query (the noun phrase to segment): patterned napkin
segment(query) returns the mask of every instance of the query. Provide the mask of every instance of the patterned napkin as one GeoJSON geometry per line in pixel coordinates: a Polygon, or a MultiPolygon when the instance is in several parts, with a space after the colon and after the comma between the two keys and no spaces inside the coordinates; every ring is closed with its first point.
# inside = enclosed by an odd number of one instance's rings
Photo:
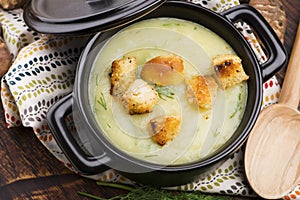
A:
{"type": "MultiPolygon", "coordinates": [[[[75,75],[76,65],[82,50],[88,41],[89,36],[72,37],[68,37],[45,35],[38,34],[29,29],[24,22],[22,14],[22,8],[10,11],[6,11],[0,10],[0,21],[2,25],[4,39],[7,44],[10,51],[14,58],[14,62],[8,72],[1,80],[1,98],[5,113],[6,124],[8,128],[22,125],[26,127],[32,127],[35,134],[43,145],[59,160],[72,171],[76,172],[64,155],[54,139],[50,131],[45,118],[48,108],[68,93],[72,92],[74,79],[75,75]]],[[[172,188],[173,189],[235,195],[251,196],[255,195],[248,183],[245,175],[243,163],[243,151],[242,149],[237,152],[216,170],[212,172],[206,177],[189,184],[172,188]]],[[[280,88],[275,76],[264,84],[263,103],[263,108],[278,101],[280,88]]],[[[234,24],[244,35],[256,53],[258,59],[262,64],[266,58],[249,26],[242,22],[234,24]]],[[[211,9],[217,12],[221,12],[240,3],[236,0],[189,0],[192,2],[211,9]]],[[[88,178],[102,181],[135,184],[112,169],[100,174],[93,176],[88,176],[88,178]]],[[[296,189],[282,198],[287,200],[294,199],[300,199],[300,184],[296,189]]],[[[65,119],[72,125],[72,116],[65,119]]]]}

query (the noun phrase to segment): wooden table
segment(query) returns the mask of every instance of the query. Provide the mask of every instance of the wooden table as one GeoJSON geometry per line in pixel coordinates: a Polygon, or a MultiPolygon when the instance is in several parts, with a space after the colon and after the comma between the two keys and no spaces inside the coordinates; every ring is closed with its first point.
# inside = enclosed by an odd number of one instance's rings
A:
{"type": "MultiPolygon", "coordinates": [[[[75,175],[66,168],[38,141],[31,128],[26,128],[22,127],[18,128],[7,129],[5,123],[2,106],[0,109],[0,192],[0,200],[13,199],[67,199],[69,200],[84,199],[83,197],[77,195],[76,191],[86,191],[105,198],[111,197],[125,192],[117,189],[98,187],[94,181],[75,175]]],[[[287,27],[284,44],[289,54],[290,54],[300,16],[300,0],[284,0],[283,3],[287,12],[287,27]]],[[[278,74],[279,82],[282,83],[286,69],[282,69],[278,74]]],[[[245,197],[234,197],[234,199],[250,199],[245,197]]]]}

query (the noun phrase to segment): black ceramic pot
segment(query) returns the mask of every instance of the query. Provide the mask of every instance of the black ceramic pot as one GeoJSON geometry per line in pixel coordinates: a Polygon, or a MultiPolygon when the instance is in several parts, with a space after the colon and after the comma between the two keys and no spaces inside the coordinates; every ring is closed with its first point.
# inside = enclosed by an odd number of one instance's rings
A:
{"type": "Polygon", "coordinates": [[[52,107],[48,112],[47,119],[56,141],[75,168],[84,174],[97,174],[107,169],[107,166],[122,166],[127,169],[135,169],[135,171],[117,169],[120,173],[129,178],[140,183],[161,186],[171,186],[185,184],[194,180],[214,168],[240,148],[247,138],[256,120],[261,108],[262,96],[262,84],[277,72],[281,67],[285,65],[287,59],[285,50],[281,43],[272,29],[259,13],[251,7],[243,5],[235,7],[219,14],[194,4],[180,1],[168,1],[161,6],[139,20],[158,17],[171,17],[183,19],[195,22],[208,28],[220,36],[228,42],[242,60],[246,73],[251,77],[248,81],[248,96],[246,110],[239,126],[231,138],[219,149],[212,155],[201,161],[192,163],[175,166],[161,166],[138,160],[124,153],[118,149],[107,140],[98,126],[89,104],[88,93],[88,83],[93,62],[99,49],[99,45],[104,39],[109,37],[119,30],[114,30],[107,32],[99,33],[92,38],[83,52],[78,65],[76,80],[73,93],[64,98],[52,107]],[[235,27],[233,23],[241,19],[254,27],[257,34],[262,41],[269,57],[268,61],[262,65],[259,64],[251,48],[245,39],[235,27]],[[77,113],[73,117],[78,119],[86,134],[93,142],[93,147],[99,153],[96,155],[91,155],[82,149],[74,137],[70,134],[66,125],[64,119],[72,110],[77,113]]]}

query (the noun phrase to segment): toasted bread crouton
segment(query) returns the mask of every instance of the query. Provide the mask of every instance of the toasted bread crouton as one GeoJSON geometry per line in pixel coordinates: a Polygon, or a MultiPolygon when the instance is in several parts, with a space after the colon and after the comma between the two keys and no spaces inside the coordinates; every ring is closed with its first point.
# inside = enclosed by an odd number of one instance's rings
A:
{"type": "Polygon", "coordinates": [[[150,126],[152,137],[152,138],[155,142],[161,146],[163,146],[174,139],[179,132],[180,128],[180,121],[177,117],[171,116],[165,116],[161,117],[158,117],[151,120],[150,121],[150,126]]]}
{"type": "Polygon", "coordinates": [[[186,80],[187,87],[186,92],[188,100],[191,103],[198,106],[199,108],[206,109],[211,109],[216,95],[218,86],[214,79],[210,76],[201,76],[199,75],[186,80]]]}
{"type": "Polygon", "coordinates": [[[136,58],[134,57],[124,57],[124,58],[117,60],[113,61],[111,68],[111,76],[110,74],[111,80],[111,87],[110,91],[111,95],[119,97],[122,96],[127,89],[130,85],[132,83],[133,83],[136,78],[137,64],[136,58]]]}
{"type": "Polygon", "coordinates": [[[216,56],[213,60],[213,70],[220,86],[224,89],[225,89],[249,79],[249,77],[245,72],[243,68],[241,60],[238,56],[229,54],[224,54],[226,55],[220,55],[216,56]]]}
{"type": "Polygon", "coordinates": [[[130,115],[138,114],[142,114],[151,112],[153,108],[156,104],[159,98],[158,94],[154,89],[154,88],[147,83],[141,79],[136,79],[130,86],[126,91],[122,97],[122,102],[128,110],[130,115]]]}
{"type": "Polygon", "coordinates": [[[183,61],[180,57],[172,54],[168,55],[158,56],[149,61],[144,65],[142,70],[141,73],[141,77],[145,80],[152,83],[163,86],[169,85],[173,85],[178,84],[183,81],[184,66],[183,61]]]}

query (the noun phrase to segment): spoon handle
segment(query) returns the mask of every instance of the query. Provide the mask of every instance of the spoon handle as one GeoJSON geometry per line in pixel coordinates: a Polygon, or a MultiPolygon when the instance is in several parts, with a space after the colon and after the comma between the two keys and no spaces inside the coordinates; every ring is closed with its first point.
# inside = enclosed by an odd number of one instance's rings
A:
{"type": "Polygon", "coordinates": [[[283,84],[280,98],[279,99],[279,103],[288,105],[296,109],[298,108],[300,96],[300,22],[298,25],[298,29],[294,43],[292,52],[290,58],[283,84]]]}

